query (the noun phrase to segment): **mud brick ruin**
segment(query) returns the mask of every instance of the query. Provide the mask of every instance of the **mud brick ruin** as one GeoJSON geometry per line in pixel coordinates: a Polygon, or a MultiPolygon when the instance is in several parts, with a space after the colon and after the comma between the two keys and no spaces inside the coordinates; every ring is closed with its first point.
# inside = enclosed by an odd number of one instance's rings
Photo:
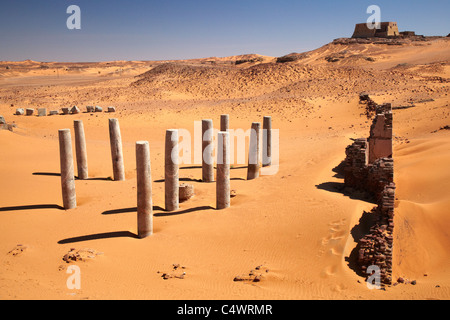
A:
{"type": "Polygon", "coordinates": [[[398,26],[396,22],[381,22],[379,28],[380,29],[375,28],[371,29],[369,28],[367,23],[360,23],[355,25],[355,30],[353,34],[352,38],[361,38],[384,37],[392,37],[399,36],[400,34],[398,26]]]}
{"type": "Polygon", "coordinates": [[[367,271],[370,266],[379,266],[381,286],[392,284],[392,261],[395,193],[394,172],[394,165],[392,155],[392,109],[390,104],[374,105],[371,99],[367,97],[369,102],[367,106],[374,109],[376,113],[370,131],[370,136],[366,138],[355,139],[352,145],[347,147],[344,171],[345,186],[354,189],[370,193],[376,201],[377,205],[371,212],[374,222],[367,234],[358,241],[357,249],[358,253],[357,262],[361,272],[368,276],[367,271]]]}

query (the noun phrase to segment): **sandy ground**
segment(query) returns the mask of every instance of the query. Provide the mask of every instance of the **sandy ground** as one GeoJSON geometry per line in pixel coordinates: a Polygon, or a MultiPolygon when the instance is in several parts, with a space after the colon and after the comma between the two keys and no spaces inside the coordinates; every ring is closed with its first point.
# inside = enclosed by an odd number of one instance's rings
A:
{"type": "Polygon", "coordinates": [[[328,45],[310,53],[306,59],[278,64],[275,58],[254,55],[169,62],[119,62],[80,64],[41,63],[32,61],[0,63],[0,115],[17,126],[13,131],[0,130],[0,299],[450,299],[450,246],[448,209],[450,205],[450,131],[439,129],[449,124],[450,41],[439,39],[416,45],[328,45]],[[417,281],[417,285],[399,284],[383,290],[369,290],[361,277],[349,265],[348,258],[356,245],[351,233],[364,212],[370,210],[375,204],[339,192],[343,179],[338,167],[345,156],[345,147],[355,138],[368,136],[371,120],[366,118],[357,96],[367,90],[377,103],[390,102],[395,106],[415,106],[394,111],[394,149],[396,193],[394,260],[393,276],[417,281]],[[217,128],[222,113],[230,114],[230,128],[247,130],[253,122],[272,115],[274,129],[280,129],[280,168],[276,174],[246,182],[246,164],[233,163],[231,187],[237,192],[228,210],[215,210],[215,183],[201,183],[201,169],[195,164],[181,164],[180,179],[195,186],[195,197],[181,205],[178,212],[164,212],[164,137],[166,129],[181,128],[194,132],[194,121],[211,118],[217,128]],[[74,119],[83,119],[86,134],[90,180],[76,180],[78,208],[67,211],[62,209],[59,169],[58,129],[72,128],[74,119]],[[149,140],[151,153],[155,234],[145,239],[137,239],[135,145],[137,140],[149,140]],[[119,118],[123,141],[126,182],[111,182],[112,170],[107,119],[112,117],[119,118]],[[78,105],[84,111],[86,105],[116,106],[118,112],[41,117],[13,116],[17,107],[45,107],[49,110],[78,105]],[[73,263],[81,269],[81,289],[69,289],[67,269],[73,263]],[[89,251],[84,260],[67,264],[62,258],[72,249],[89,251]],[[236,276],[246,277],[249,273],[261,276],[261,282],[233,281],[236,276]],[[328,55],[341,56],[339,61],[327,62],[328,55]],[[176,277],[163,279],[164,272],[176,277]]]}

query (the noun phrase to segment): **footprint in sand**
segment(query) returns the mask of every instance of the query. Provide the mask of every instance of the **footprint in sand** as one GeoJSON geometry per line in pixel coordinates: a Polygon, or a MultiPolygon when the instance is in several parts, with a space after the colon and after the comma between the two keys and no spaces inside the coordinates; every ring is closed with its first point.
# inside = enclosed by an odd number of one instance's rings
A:
{"type": "Polygon", "coordinates": [[[340,219],[342,220],[331,222],[329,225],[330,227],[328,236],[322,238],[322,244],[323,246],[327,246],[344,238],[346,234],[346,230],[344,227],[346,224],[346,219],[340,219]]]}
{"type": "MultiPolygon", "coordinates": [[[[322,248],[319,253],[320,257],[327,252],[327,257],[342,257],[344,249],[344,245],[341,240],[345,239],[346,231],[346,219],[342,219],[329,223],[329,234],[321,240],[322,248]]],[[[321,273],[321,277],[325,278],[333,276],[337,273],[339,263],[337,261],[336,264],[331,265],[324,268],[321,273]]]]}
{"type": "Polygon", "coordinates": [[[337,271],[337,266],[335,265],[331,265],[333,266],[328,266],[322,271],[321,276],[323,278],[327,278],[335,275],[337,271]]]}

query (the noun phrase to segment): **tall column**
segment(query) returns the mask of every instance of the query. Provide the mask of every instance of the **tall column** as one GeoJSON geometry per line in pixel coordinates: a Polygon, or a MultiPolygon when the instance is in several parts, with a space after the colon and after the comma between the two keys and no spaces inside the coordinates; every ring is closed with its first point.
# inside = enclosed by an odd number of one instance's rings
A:
{"type": "Polygon", "coordinates": [[[217,209],[224,209],[230,207],[230,153],[229,132],[219,132],[218,135],[217,167],[216,188],[216,205],[217,209]]]}
{"type": "Polygon", "coordinates": [[[151,173],[150,153],[148,141],[138,141],[136,144],[136,159],[137,181],[137,215],[138,237],[144,238],[153,234],[153,218],[152,214],[153,210],[152,205],[152,196],[151,173]]]}
{"type": "Polygon", "coordinates": [[[78,174],[78,178],[83,180],[88,179],[88,170],[87,155],[84,128],[82,120],[74,120],[75,141],[77,166],[78,174]]]}
{"type": "Polygon", "coordinates": [[[250,138],[249,150],[248,165],[248,169],[247,180],[251,180],[259,177],[260,161],[260,149],[259,145],[260,137],[259,139],[260,133],[261,123],[257,122],[252,123],[250,138]]]}
{"type": "Polygon", "coordinates": [[[269,116],[265,116],[263,120],[263,142],[262,163],[263,167],[269,166],[271,165],[272,147],[272,118],[269,116]]]}
{"type": "Polygon", "coordinates": [[[66,210],[76,208],[77,204],[76,202],[75,183],[73,162],[73,158],[71,136],[70,129],[63,129],[59,131],[60,162],[61,176],[62,195],[63,201],[63,205],[66,210]]]}
{"type": "Polygon", "coordinates": [[[214,182],[214,163],[212,154],[213,148],[213,121],[209,119],[205,120],[202,120],[202,179],[203,182],[214,182]]]}
{"type": "Polygon", "coordinates": [[[165,205],[166,211],[175,211],[179,209],[179,164],[178,143],[178,130],[171,129],[166,131],[165,150],[165,205]]]}
{"type": "Polygon", "coordinates": [[[123,160],[122,143],[120,129],[118,119],[109,119],[109,132],[110,136],[111,152],[113,167],[113,173],[115,181],[121,181],[125,180],[124,164],[123,160]]]}
{"type": "Polygon", "coordinates": [[[220,118],[220,131],[225,132],[227,132],[229,128],[229,115],[227,114],[222,114],[220,118]]]}

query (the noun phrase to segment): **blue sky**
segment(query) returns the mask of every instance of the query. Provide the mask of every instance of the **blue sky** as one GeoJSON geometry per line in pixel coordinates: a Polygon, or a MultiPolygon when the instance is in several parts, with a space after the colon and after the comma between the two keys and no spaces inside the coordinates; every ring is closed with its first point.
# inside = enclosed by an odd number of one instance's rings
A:
{"type": "Polygon", "coordinates": [[[0,0],[0,60],[72,61],[155,60],[197,58],[216,56],[220,57],[240,54],[255,53],[272,56],[280,56],[293,52],[303,52],[317,48],[339,37],[351,37],[355,23],[365,22],[369,16],[366,12],[368,5],[378,5],[381,9],[382,21],[397,21],[401,30],[412,30],[425,35],[447,35],[450,31],[450,0],[415,1],[395,0],[388,1],[342,0],[337,1],[325,0],[308,1],[296,0],[239,0],[217,1],[193,0],[189,1],[173,0],[160,1],[144,0],[0,0]],[[66,10],[69,5],[78,5],[81,10],[81,30],[69,30],[66,26],[67,15],[66,10]]]}

